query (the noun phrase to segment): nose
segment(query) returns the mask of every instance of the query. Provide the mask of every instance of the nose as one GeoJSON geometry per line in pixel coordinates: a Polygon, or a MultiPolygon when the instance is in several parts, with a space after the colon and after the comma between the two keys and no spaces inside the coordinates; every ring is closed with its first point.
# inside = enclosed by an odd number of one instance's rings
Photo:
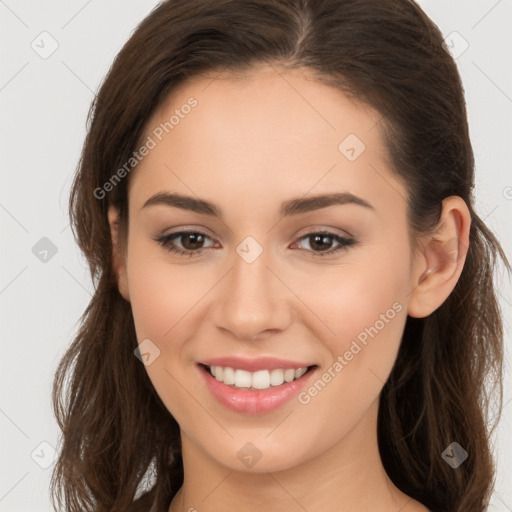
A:
{"type": "Polygon", "coordinates": [[[223,281],[216,299],[215,321],[218,328],[224,331],[229,331],[232,335],[241,340],[258,340],[285,330],[289,326],[292,316],[290,299],[293,295],[279,277],[277,272],[270,268],[268,259],[265,250],[259,257],[251,262],[236,254],[233,260],[233,267],[223,281]]]}

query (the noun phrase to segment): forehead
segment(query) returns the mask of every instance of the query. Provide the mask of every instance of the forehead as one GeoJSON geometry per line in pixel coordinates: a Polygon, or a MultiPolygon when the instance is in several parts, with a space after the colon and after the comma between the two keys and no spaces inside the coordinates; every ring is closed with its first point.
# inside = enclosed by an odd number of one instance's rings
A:
{"type": "Polygon", "coordinates": [[[136,168],[130,179],[130,200],[139,209],[148,195],[161,190],[191,192],[203,198],[212,197],[214,190],[217,203],[233,203],[233,199],[252,202],[277,195],[289,197],[342,189],[355,194],[382,200],[396,201],[397,196],[405,197],[405,191],[391,173],[386,149],[382,142],[379,112],[350,99],[340,91],[319,82],[306,70],[286,70],[272,66],[262,66],[242,75],[212,74],[190,79],[180,84],[161,105],[146,124],[143,140],[152,139],[155,145],[136,168]],[[196,105],[190,109],[191,97],[196,105]]]}

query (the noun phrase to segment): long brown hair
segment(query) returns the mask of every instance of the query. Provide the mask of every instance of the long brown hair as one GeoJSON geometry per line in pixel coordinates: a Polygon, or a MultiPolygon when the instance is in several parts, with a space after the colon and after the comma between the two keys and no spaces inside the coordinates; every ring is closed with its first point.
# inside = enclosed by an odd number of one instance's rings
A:
{"type": "Polygon", "coordinates": [[[435,512],[478,512],[486,509],[495,476],[489,438],[499,417],[502,394],[502,319],[493,283],[493,270],[499,256],[511,268],[498,241],[473,209],[474,163],[462,85],[455,63],[443,47],[440,30],[413,1],[405,0],[170,0],[162,3],[143,20],[116,58],[90,109],[88,132],[70,196],[70,218],[75,239],[89,262],[95,293],[81,319],[79,331],[57,368],[53,390],[54,410],[64,438],[52,477],[51,487],[53,506],[63,504],[66,512],[148,510],[151,504],[165,512],[183,481],[179,427],[154,390],[143,365],[133,354],[137,344],[131,306],[120,295],[112,265],[112,243],[106,210],[111,203],[119,208],[121,236],[127,230],[127,175],[106,191],[105,183],[134,156],[149,117],[178,84],[201,73],[221,71],[237,74],[265,62],[292,68],[307,68],[323,81],[382,114],[383,133],[394,170],[407,186],[409,226],[413,237],[430,232],[439,221],[442,200],[454,194],[465,199],[471,214],[470,246],[460,279],[448,299],[426,319],[408,317],[397,361],[381,393],[378,426],[380,452],[387,474],[400,489],[435,512]],[[444,461],[441,453],[455,440],[469,455],[456,470],[444,461]],[[152,487],[142,492],[140,483],[150,467],[156,475],[152,487]]]}

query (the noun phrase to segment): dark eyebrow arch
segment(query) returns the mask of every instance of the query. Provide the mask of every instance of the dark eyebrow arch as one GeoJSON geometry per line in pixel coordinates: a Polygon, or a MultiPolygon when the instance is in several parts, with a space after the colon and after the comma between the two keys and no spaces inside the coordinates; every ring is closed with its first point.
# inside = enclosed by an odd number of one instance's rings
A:
{"type": "MultiPolygon", "coordinates": [[[[280,210],[281,217],[285,217],[302,214],[335,205],[355,204],[372,210],[376,209],[366,201],[359,197],[347,192],[325,194],[292,199],[282,203],[280,210]]],[[[154,205],[164,205],[211,216],[215,216],[222,220],[222,210],[216,203],[201,199],[175,193],[159,192],[148,199],[144,204],[141,209],[154,205]]]]}

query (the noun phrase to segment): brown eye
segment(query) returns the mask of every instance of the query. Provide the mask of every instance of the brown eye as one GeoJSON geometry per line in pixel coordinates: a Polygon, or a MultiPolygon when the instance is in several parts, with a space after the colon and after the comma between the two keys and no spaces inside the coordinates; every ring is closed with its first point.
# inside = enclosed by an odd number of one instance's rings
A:
{"type": "Polygon", "coordinates": [[[156,238],[156,241],[171,252],[186,256],[197,256],[203,253],[205,249],[210,247],[203,247],[206,239],[210,239],[210,237],[203,233],[195,231],[182,231],[156,238]]]}
{"type": "Polygon", "coordinates": [[[200,233],[188,233],[178,234],[178,239],[186,250],[196,250],[202,248],[204,241],[204,235],[200,233]]]}
{"type": "Polygon", "coordinates": [[[338,252],[355,243],[355,239],[346,238],[330,232],[312,232],[301,237],[299,240],[306,240],[311,248],[307,249],[304,249],[317,254],[312,254],[313,257],[319,256],[321,257],[338,252]],[[333,243],[339,244],[334,249],[330,249],[333,243]]]}

